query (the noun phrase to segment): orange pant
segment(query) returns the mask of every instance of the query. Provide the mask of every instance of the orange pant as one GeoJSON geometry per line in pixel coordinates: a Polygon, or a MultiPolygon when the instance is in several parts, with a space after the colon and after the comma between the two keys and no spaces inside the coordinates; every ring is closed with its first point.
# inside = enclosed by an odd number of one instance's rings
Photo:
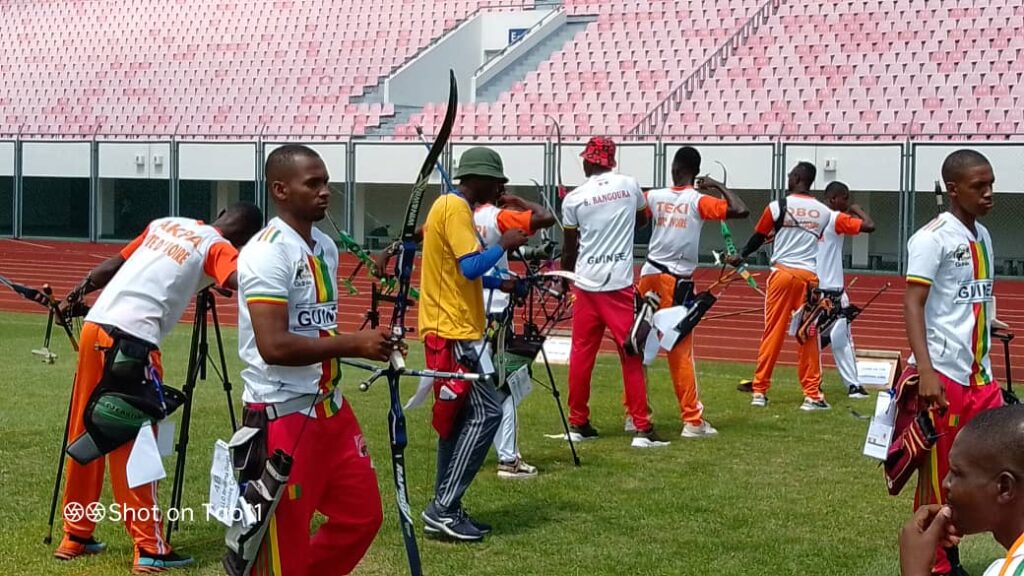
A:
{"type": "MultiPolygon", "coordinates": [[[[158,554],[170,553],[171,547],[163,540],[162,525],[156,504],[157,490],[156,482],[129,489],[127,481],[127,460],[133,446],[131,442],[84,466],[68,457],[64,495],[64,507],[75,501],[85,508],[91,503],[99,501],[103,484],[105,458],[110,460],[111,478],[113,493],[128,531],[135,543],[136,552],[142,551],[158,554]],[[147,512],[134,513],[130,511],[143,509],[147,512]]],[[[102,378],[104,367],[104,352],[96,348],[109,348],[113,343],[111,336],[97,324],[85,321],[81,334],[77,370],[74,383],[69,434],[69,440],[73,440],[84,432],[83,413],[90,397],[102,378]]],[[[91,537],[96,525],[86,514],[75,520],[64,518],[64,529],[66,533],[83,538],[91,537]]],[[[162,378],[162,368],[158,351],[151,354],[151,363],[162,378]]]]}
{"type": "MultiPolygon", "coordinates": [[[[691,332],[676,345],[668,354],[668,364],[675,392],[679,404],[681,420],[692,425],[698,425],[702,422],[703,406],[700,401],[693,354],[693,333],[691,332]]],[[[660,299],[659,309],[672,307],[676,278],[668,274],[653,274],[640,277],[639,290],[641,295],[652,291],[657,293],[660,299]]]]}
{"type": "MultiPolygon", "coordinates": [[[[809,271],[776,265],[768,278],[765,305],[765,326],[759,350],[756,370],[753,382],[753,391],[764,394],[770,387],[772,373],[784,342],[794,312],[800,309],[805,304],[808,285],[817,285],[817,276],[809,271]]],[[[805,397],[822,400],[820,351],[818,338],[810,338],[798,348],[798,371],[800,383],[805,397]]]]}

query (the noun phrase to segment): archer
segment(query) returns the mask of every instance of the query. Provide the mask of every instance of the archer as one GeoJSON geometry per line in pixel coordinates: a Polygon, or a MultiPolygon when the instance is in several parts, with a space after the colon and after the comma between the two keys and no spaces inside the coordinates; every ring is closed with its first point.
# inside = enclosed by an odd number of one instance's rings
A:
{"type": "MultiPolygon", "coordinates": [[[[694,297],[693,273],[697,266],[700,232],[705,221],[723,221],[727,219],[745,218],[750,214],[744,202],[722,184],[707,177],[697,178],[701,164],[701,156],[695,148],[685,146],[676,151],[672,165],[673,187],[649,191],[647,195],[648,210],[654,224],[646,261],[641,271],[639,290],[641,294],[656,293],[659,298],[659,309],[688,304],[694,297]],[[702,192],[718,192],[722,199],[702,192]]],[[[690,331],[668,354],[668,363],[684,426],[682,436],[688,438],[715,436],[718,432],[703,417],[703,405],[700,401],[693,357],[693,339],[690,331]]]]}
{"type": "Polygon", "coordinates": [[[484,289],[511,289],[512,281],[486,274],[510,251],[526,244],[527,236],[520,228],[507,229],[494,244],[484,250],[476,233],[472,209],[476,204],[496,200],[506,181],[500,156],[490,148],[476,147],[463,152],[455,178],[460,181],[457,189],[434,200],[423,227],[423,253],[418,321],[428,369],[446,372],[474,372],[483,376],[480,381],[434,379],[433,425],[439,436],[436,479],[433,499],[421,515],[427,528],[459,541],[474,542],[482,540],[492,527],[468,517],[463,507],[462,498],[478,472],[495,437],[501,419],[503,395],[496,387],[492,351],[484,339],[485,327],[484,289]]]}
{"type": "Polygon", "coordinates": [[[241,482],[256,479],[246,474],[262,470],[265,457],[280,449],[294,458],[288,486],[272,517],[260,520],[272,523],[257,558],[244,560],[279,565],[281,576],[350,573],[362,558],[383,523],[377,477],[359,424],[340,387],[340,357],[358,357],[385,362],[401,343],[393,341],[385,328],[340,335],[337,330],[338,250],[333,240],[313,225],[325,217],[331,194],[327,168],[318,153],[302,145],[286,145],[272,151],[265,164],[268,193],[279,213],[239,255],[239,354],[245,366],[241,374],[245,385],[243,425],[260,430],[248,452],[260,461],[247,463],[241,482]],[[315,510],[328,519],[310,538],[310,523],[315,510]]]}

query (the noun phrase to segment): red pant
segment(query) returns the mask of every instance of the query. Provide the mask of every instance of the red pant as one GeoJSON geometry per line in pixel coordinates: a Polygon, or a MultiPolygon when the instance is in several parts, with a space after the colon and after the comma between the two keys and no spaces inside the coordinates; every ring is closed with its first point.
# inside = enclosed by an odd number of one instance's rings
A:
{"type": "Polygon", "coordinates": [[[590,292],[574,289],[575,301],[573,307],[572,330],[572,345],[570,354],[568,403],[570,408],[569,422],[574,426],[581,426],[589,420],[589,401],[592,371],[605,329],[609,329],[615,342],[620,358],[628,412],[638,430],[646,430],[651,427],[642,357],[626,355],[623,347],[634,319],[634,289],[632,286],[618,291],[608,292],[590,292]]]}
{"type": "MultiPolygon", "coordinates": [[[[471,382],[464,380],[444,380],[435,378],[433,382],[434,399],[432,424],[441,439],[448,439],[469,396],[471,382]]],[[[447,372],[466,372],[465,368],[459,364],[456,354],[455,341],[446,339],[432,333],[423,337],[425,364],[432,370],[447,372]]]]}
{"type": "MultiPolygon", "coordinates": [[[[275,512],[252,572],[253,576],[324,576],[349,574],[362,558],[374,539],[382,523],[382,510],[376,475],[361,430],[347,401],[334,416],[310,419],[303,413],[296,413],[268,422],[267,454],[279,448],[293,453],[294,462],[287,488],[275,512]],[[327,519],[310,538],[310,524],[314,511],[320,511],[327,519]],[[297,449],[295,443],[304,425],[305,429],[297,449]]],[[[258,403],[250,408],[262,408],[258,403]]]]}
{"type": "MultiPolygon", "coordinates": [[[[128,488],[126,469],[128,457],[134,444],[131,440],[105,456],[83,466],[68,457],[65,480],[64,507],[75,501],[84,507],[101,499],[106,459],[110,461],[110,474],[114,497],[122,510],[126,529],[134,540],[136,556],[140,551],[159,554],[169,553],[172,549],[163,539],[162,522],[157,514],[130,513],[126,510],[155,510],[157,505],[157,483],[153,482],[132,489],[128,488]]],[[[97,324],[85,321],[80,338],[80,349],[74,386],[68,439],[74,441],[85,429],[83,415],[90,397],[102,379],[104,370],[104,352],[96,347],[106,349],[114,345],[111,336],[97,324]]],[[[91,538],[96,525],[85,515],[75,519],[64,518],[64,533],[83,538],[91,538]]],[[[150,362],[162,378],[161,354],[157,351],[150,355],[150,362]]]]}
{"type": "MultiPolygon", "coordinates": [[[[954,441],[960,430],[980,412],[1002,406],[1003,402],[1000,386],[994,382],[984,386],[963,386],[940,374],[939,378],[944,386],[948,408],[943,415],[932,409],[930,414],[938,439],[919,470],[918,483],[914,504],[915,510],[923,504],[945,504],[946,492],[943,483],[949,469],[949,454],[954,441]]],[[[946,573],[951,569],[944,550],[939,548],[936,553],[936,561],[933,569],[933,573],[946,573]]]]}

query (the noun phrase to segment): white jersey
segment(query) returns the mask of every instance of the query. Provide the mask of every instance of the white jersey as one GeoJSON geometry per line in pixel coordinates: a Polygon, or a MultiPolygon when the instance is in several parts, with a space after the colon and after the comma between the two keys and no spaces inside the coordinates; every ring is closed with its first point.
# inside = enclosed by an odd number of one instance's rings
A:
{"type": "Polygon", "coordinates": [[[1014,576],[1024,572],[1024,550],[1021,549],[1024,541],[1024,534],[1016,540],[1004,559],[998,560],[988,567],[982,576],[1014,576]]]}
{"type": "MultiPolygon", "coordinates": [[[[817,267],[818,241],[830,218],[830,211],[825,205],[808,195],[793,193],[786,198],[787,208],[782,227],[775,233],[772,257],[772,265],[778,264],[783,266],[815,272],[817,267]]],[[[755,229],[758,233],[769,235],[774,229],[774,224],[779,217],[781,208],[778,201],[772,201],[765,209],[755,229]]]]}
{"type": "MultiPolygon", "coordinates": [[[[485,249],[497,244],[502,235],[498,220],[502,210],[490,203],[477,208],[474,213],[474,223],[481,241],[485,249]]],[[[509,301],[508,295],[500,290],[484,289],[484,304],[488,314],[499,314],[507,308],[509,301]]],[[[486,275],[499,277],[503,279],[509,278],[508,270],[509,266],[507,253],[503,253],[501,257],[496,264],[486,275]]]]}
{"type": "MultiPolygon", "coordinates": [[[[651,212],[653,229],[649,244],[647,260],[655,262],[667,268],[673,275],[690,278],[697,266],[699,242],[702,226],[706,220],[718,221],[725,220],[728,204],[725,200],[702,194],[690,186],[652,190],[647,195],[647,202],[651,212]]],[[[659,269],[648,262],[642,267],[641,275],[662,273],[659,269]]]]}
{"type": "Polygon", "coordinates": [[[143,233],[120,252],[126,261],[107,285],[86,317],[86,321],[114,326],[134,336],[158,346],[180,319],[195,292],[216,282],[223,284],[235,270],[238,251],[214,228],[191,218],[161,218],[151,222],[143,233]]]}
{"type": "Polygon", "coordinates": [[[913,234],[908,244],[907,282],[931,286],[924,309],[929,355],[934,369],[957,383],[967,386],[990,384],[993,380],[989,352],[991,344],[990,323],[994,317],[992,241],[987,229],[976,222],[977,237],[953,214],[945,212],[913,234]]]}
{"type": "Polygon", "coordinates": [[[844,235],[836,231],[836,218],[841,214],[837,211],[831,211],[830,219],[823,232],[819,241],[817,260],[817,274],[819,281],[819,288],[827,290],[842,290],[845,285],[843,262],[844,235]]]}
{"type": "Polygon", "coordinates": [[[609,172],[589,177],[585,183],[572,191],[563,200],[563,223],[566,228],[578,229],[580,246],[575,273],[584,278],[595,283],[604,283],[600,291],[614,291],[626,288],[633,284],[633,250],[636,212],[646,209],[646,201],[636,180],[631,177],[609,172]]]}
{"type": "Polygon", "coordinates": [[[340,407],[340,365],[337,358],[306,366],[280,366],[267,364],[259,354],[250,315],[250,305],[265,304],[288,306],[289,332],[308,338],[330,337],[337,333],[337,286],[338,250],[332,239],[314,226],[312,230],[313,248],[309,246],[299,234],[280,218],[275,218],[241,250],[238,261],[239,307],[239,354],[245,366],[241,374],[245,387],[242,399],[248,403],[280,403],[301,395],[335,392],[333,410],[340,407]]]}

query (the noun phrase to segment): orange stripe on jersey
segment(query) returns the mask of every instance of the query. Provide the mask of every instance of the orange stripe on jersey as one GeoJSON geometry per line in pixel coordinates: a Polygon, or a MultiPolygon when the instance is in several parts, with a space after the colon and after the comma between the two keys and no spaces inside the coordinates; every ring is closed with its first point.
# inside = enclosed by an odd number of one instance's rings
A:
{"type": "Polygon", "coordinates": [[[128,244],[122,248],[119,254],[123,259],[127,260],[142,244],[149,231],[149,226],[147,225],[143,232],[135,238],[128,244]]]}
{"type": "Polygon", "coordinates": [[[206,259],[204,263],[204,272],[209,276],[215,279],[218,285],[224,286],[227,281],[230,277],[237,269],[238,250],[228,242],[215,242],[208,251],[206,259]]]}
{"type": "Polygon", "coordinates": [[[775,218],[772,213],[771,208],[771,203],[764,210],[760,218],[755,226],[755,232],[767,236],[774,230],[775,218]]]}
{"type": "Polygon", "coordinates": [[[861,232],[862,220],[845,213],[840,213],[837,217],[835,227],[836,234],[853,236],[857,235],[861,232]]]}
{"type": "Polygon", "coordinates": [[[703,221],[722,221],[726,219],[728,208],[728,202],[724,199],[706,195],[701,195],[697,203],[698,213],[703,221]]]}
{"type": "Polygon", "coordinates": [[[520,211],[514,210],[502,209],[497,212],[497,221],[498,229],[502,234],[509,230],[516,229],[520,230],[529,235],[534,232],[531,228],[532,211],[520,211]]]}

